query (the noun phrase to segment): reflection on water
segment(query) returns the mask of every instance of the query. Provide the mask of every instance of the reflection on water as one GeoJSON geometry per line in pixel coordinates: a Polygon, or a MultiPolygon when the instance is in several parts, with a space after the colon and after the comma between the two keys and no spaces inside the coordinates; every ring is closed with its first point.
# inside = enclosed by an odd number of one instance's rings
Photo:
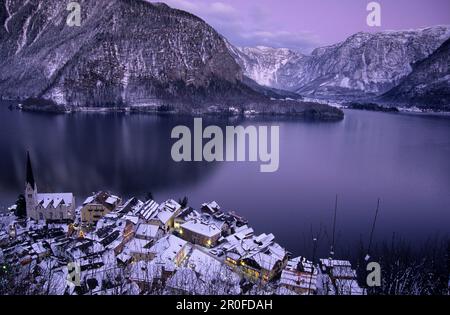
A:
{"type": "Polygon", "coordinates": [[[167,188],[175,188],[180,185],[188,186],[212,172],[217,165],[206,163],[174,163],[170,155],[171,143],[170,134],[173,126],[182,123],[189,124],[190,120],[185,122],[168,117],[113,114],[50,115],[3,111],[1,113],[2,124],[1,133],[2,175],[0,179],[2,194],[16,196],[23,186],[24,172],[24,151],[30,150],[40,191],[72,191],[78,196],[85,196],[98,189],[102,188],[129,196],[133,195],[142,196],[150,191],[155,192],[167,188]]]}
{"type": "MultiPolygon", "coordinates": [[[[25,150],[31,151],[39,190],[52,191],[71,191],[76,194],[78,202],[95,190],[106,189],[126,197],[134,195],[143,196],[150,190],[158,200],[188,196],[192,206],[197,207],[204,201],[216,200],[226,210],[234,210],[248,219],[257,232],[274,233],[278,241],[292,251],[297,252],[309,247],[311,229],[323,231],[322,243],[328,245],[335,195],[339,194],[339,207],[337,223],[337,248],[343,250],[361,240],[367,243],[377,198],[382,200],[380,215],[375,234],[376,239],[390,239],[393,232],[411,241],[421,241],[436,234],[447,235],[450,224],[450,120],[446,118],[354,111],[347,111],[344,121],[336,123],[311,123],[287,120],[263,123],[280,125],[280,168],[276,173],[259,173],[259,163],[238,162],[234,163],[174,163],[169,153],[173,142],[170,138],[172,128],[177,125],[193,125],[192,117],[159,117],[147,115],[102,114],[50,115],[10,111],[4,106],[0,106],[0,200],[3,205],[11,203],[23,189],[25,173],[25,150]]],[[[257,121],[230,121],[215,119],[208,122],[216,125],[262,123],[257,121]]]]}

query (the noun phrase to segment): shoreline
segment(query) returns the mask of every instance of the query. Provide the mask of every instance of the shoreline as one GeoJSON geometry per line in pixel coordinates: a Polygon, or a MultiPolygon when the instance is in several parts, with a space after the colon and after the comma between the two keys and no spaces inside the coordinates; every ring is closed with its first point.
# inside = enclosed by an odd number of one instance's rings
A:
{"type": "MultiPolygon", "coordinates": [[[[77,113],[96,114],[113,114],[117,113],[124,114],[142,114],[162,116],[183,116],[187,117],[204,116],[238,118],[283,118],[287,118],[325,122],[332,122],[344,120],[344,114],[341,109],[329,106],[331,110],[327,110],[312,107],[318,105],[322,106],[325,104],[311,103],[311,108],[307,108],[310,103],[299,102],[298,106],[304,106],[304,108],[299,108],[299,111],[292,111],[262,110],[253,109],[253,107],[248,108],[231,106],[222,108],[214,105],[204,108],[187,110],[173,109],[168,109],[163,105],[137,105],[122,107],[75,107],[71,106],[45,108],[39,108],[36,106],[24,106],[20,101],[4,101],[14,103],[7,106],[11,110],[17,110],[27,112],[54,114],[73,114],[77,113]]],[[[295,104],[289,104],[295,107],[295,104]]]]}

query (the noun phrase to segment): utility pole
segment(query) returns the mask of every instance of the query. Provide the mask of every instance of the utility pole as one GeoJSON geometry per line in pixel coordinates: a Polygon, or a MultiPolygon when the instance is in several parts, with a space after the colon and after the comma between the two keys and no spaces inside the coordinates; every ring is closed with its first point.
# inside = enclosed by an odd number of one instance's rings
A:
{"type": "Polygon", "coordinates": [[[375,228],[378,215],[379,211],[380,203],[380,198],[378,198],[376,211],[372,226],[369,242],[368,249],[366,257],[366,261],[368,261],[370,258],[370,253],[372,245],[373,240],[373,236],[375,228]]]}
{"type": "Polygon", "coordinates": [[[338,196],[336,193],[335,206],[333,224],[332,238],[332,242],[330,250],[330,258],[333,258],[335,253],[334,254],[335,246],[335,234],[336,224],[337,210],[338,200],[338,196]]]}

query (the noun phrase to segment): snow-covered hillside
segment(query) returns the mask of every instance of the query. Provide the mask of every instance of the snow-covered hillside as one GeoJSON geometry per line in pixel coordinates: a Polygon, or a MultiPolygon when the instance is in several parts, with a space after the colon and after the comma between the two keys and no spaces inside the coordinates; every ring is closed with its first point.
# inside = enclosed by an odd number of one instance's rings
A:
{"type": "Polygon", "coordinates": [[[357,98],[375,96],[385,93],[397,85],[412,72],[414,64],[427,58],[450,37],[450,26],[436,26],[416,30],[396,31],[387,31],[376,33],[358,33],[351,36],[344,41],[330,46],[315,49],[312,54],[307,56],[285,49],[275,49],[263,47],[239,49],[235,57],[237,61],[244,69],[244,74],[252,78],[260,84],[296,92],[307,97],[336,99],[357,98]]]}

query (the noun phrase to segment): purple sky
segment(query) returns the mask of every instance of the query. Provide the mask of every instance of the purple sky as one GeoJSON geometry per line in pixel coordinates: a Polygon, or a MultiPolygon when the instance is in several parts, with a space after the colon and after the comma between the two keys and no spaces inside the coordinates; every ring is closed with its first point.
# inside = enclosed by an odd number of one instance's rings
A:
{"type": "Polygon", "coordinates": [[[450,24],[450,0],[378,0],[382,9],[382,27],[368,27],[366,23],[367,12],[366,7],[371,0],[165,0],[161,0],[173,7],[183,9],[199,16],[205,20],[231,41],[234,45],[246,46],[266,45],[276,47],[285,47],[307,52],[316,47],[332,44],[343,40],[351,34],[362,31],[401,30],[435,25],[450,24]]]}

